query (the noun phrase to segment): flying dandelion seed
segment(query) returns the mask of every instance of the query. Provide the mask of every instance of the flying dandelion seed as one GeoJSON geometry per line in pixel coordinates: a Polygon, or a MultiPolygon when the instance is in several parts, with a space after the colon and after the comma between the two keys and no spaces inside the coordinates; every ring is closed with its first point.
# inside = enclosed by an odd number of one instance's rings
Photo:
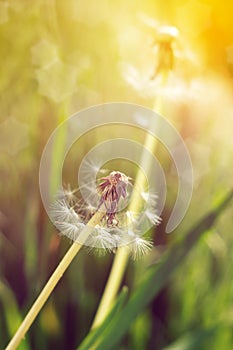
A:
{"type": "Polygon", "coordinates": [[[138,229],[143,219],[150,220],[153,225],[160,224],[160,219],[156,213],[156,208],[151,208],[155,203],[156,195],[145,191],[141,195],[145,203],[149,203],[149,207],[142,213],[136,213],[129,210],[127,204],[122,210],[120,204],[126,201],[129,196],[128,190],[128,186],[132,186],[131,181],[132,179],[123,173],[118,171],[112,171],[108,176],[100,178],[97,182],[96,188],[99,198],[97,207],[90,204],[86,204],[85,200],[79,198],[78,194],[79,190],[72,191],[70,187],[61,194],[60,192],[50,209],[51,214],[54,224],[63,236],[65,236],[74,241],[79,242],[80,233],[94,214],[98,211],[103,213],[101,222],[93,227],[85,243],[89,251],[95,251],[98,255],[102,255],[108,252],[115,252],[117,248],[123,245],[127,246],[133,259],[137,259],[148,253],[151,249],[153,245],[151,241],[142,237],[144,233],[138,229]]]}

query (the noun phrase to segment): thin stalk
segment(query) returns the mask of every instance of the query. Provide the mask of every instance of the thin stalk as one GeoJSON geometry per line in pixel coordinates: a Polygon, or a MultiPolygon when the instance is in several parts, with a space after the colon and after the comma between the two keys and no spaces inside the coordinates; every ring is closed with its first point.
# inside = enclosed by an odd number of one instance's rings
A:
{"type": "Polygon", "coordinates": [[[90,220],[79,236],[79,243],[74,242],[65,255],[51,276],[39,295],[26,316],[18,329],[15,334],[6,348],[6,350],[15,350],[23,339],[26,333],[39,313],[42,308],[54,289],[66,270],[74,258],[78,253],[82,247],[91,231],[94,226],[100,222],[104,214],[105,213],[97,212],[90,220]]]}
{"type": "MultiPolygon", "coordinates": [[[[108,314],[110,310],[118,292],[124,276],[129,258],[129,250],[126,246],[118,248],[116,253],[111,270],[107,283],[98,308],[92,325],[92,329],[98,327],[104,320],[108,314]]],[[[131,198],[131,202],[129,210],[133,212],[137,212],[141,210],[142,200],[140,194],[141,192],[147,185],[145,176],[142,170],[139,169],[135,180],[134,189],[131,198]]],[[[148,133],[145,140],[144,147],[152,153],[156,150],[157,141],[154,136],[148,133]]],[[[142,153],[141,162],[141,167],[145,172],[149,172],[151,165],[146,157],[142,153]]],[[[162,110],[162,97],[160,96],[156,101],[154,108],[156,111],[161,112],[162,110]]],[[[167,81],[168,76],[168,72],[164,71],[162,74],[162,86],[165,86],[167,81]]],[[[153,128],[153,124],[151,127],[153,128]]]]}
{"type": "Polygon", "coordinates": [[[103,321],[109,312],[118,291],[123,278],[129,257],[128,250],[126,247],[121,247],[117,252],[115,257],[113,263],[109,277],[102,297],[99,306],[93,323],[92,328],[93,329],[99,326],[103,321]]]}

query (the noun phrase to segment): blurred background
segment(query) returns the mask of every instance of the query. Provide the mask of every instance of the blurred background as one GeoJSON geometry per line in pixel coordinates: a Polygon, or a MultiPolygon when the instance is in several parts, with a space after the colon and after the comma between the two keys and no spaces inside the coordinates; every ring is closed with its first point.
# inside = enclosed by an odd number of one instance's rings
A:
{"type": "MultiPolygon", "coordinates": [[[[70,245],[70,241],[61,238],[49,221],[40,199],[38,176],[40,159],[47,140],[54,129],[72,114],[86,107],[106,102],[120,101],[135,103],[157,110],[179,130],[190,152],[194,170],[194,190],[191,205],[181,225],[169,236],[163,232],[177,194],[177,176],[168,154],[159,145],[155,153],[166,172],[168,192],[162,223],[153,234],[155,247],[149,256],[137,262],[130,262],[124,282],[132,288],[147,266],[158,261],[175,235],[181,235],[214,205],[220,196],[228,192],[232,185],[233,151],[233,31],[232,24],[233,2],[216,0],[170,0],[164,1],[152,0],[82,1],[39,0],[33,3],[26,0],[0,1],[0,42],[1,64],[0,87],[0,349],[4,347],[12,336],[49,276],[70,245]],[[165,71],[167,78],[162,80],[165,71]]],[[[209,349],[232,349],[233,301],[233,223],[231,206],[224,213],[213,229],[202,238],[150,306],[135,320],[118,349],[209,349]]],[[[19,349],[75,349],[88,332],[110,269],[113,256],[96,257],[83,250],[71,265],[28,333],[19,349]]],[[[77,187],[76,176],[82,158],[97,140],[115,136],[117,131],[107,126],[104,130],[94,130],[78,141],[77,147],[69,154],[64,167],[64,183],[77,187]]],[[[56,186],[56,163],[62,155],[62,146],[54,151],[54,170],[50,176],[51,186],[56,186]]],[[[144,135],[134,130],[130,132],[132,139],[143,141],[144,135]]],[[[123,171],[133,177],[136,171],[129,166],[123,171]]],[[[129,131],[118,130],[122,136],[129,131]]]]}

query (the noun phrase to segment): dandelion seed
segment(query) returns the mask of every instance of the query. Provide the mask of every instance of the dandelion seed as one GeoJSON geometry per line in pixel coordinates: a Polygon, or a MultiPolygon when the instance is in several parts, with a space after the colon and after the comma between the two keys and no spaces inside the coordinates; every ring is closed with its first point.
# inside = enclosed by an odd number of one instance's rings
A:
{"type": "Polygon", "coordinates": [[[145,214],[146,216],[153,225],[157,225],[160,224],[161,220],[161,219],[157,214],[157,213],[154,209],[150,208],[148,208],[145,212],[145,214]]]}
{"type": "Polygon", "coordinates": [[[113,251],[116,247],[115,237],[105,228],[101,227],[100,225],[96,225],[94,229],[92,234],[88,237],[87,244],[90,248],[91,246],[90,251],[93,250],[93,247],[98,249],[98,254],[104,255],[108,250],[109,252],[113,251]]]}
{"type": "Polygon", "coordinates": [[[66,199],[69,205],[73,206],[77,202],[77,198],[75,194],[78,192],[78,189],[71,190],[71,188],[69,184],[66,188],[60,191],[58,191],[57,198],[66,199]]]}
{"type": "Polygon", "coordinates": [[[66,222],[55,221],[54,223],[61,233],[61,235],[63,235],[69,238],[73,241],[77,241],[80,233],[81,231],[85,226],[85,224],[78,222],[74,223],[66,222]]]}
{"type": "Polygon", "coordinates": [[[87,176],[94,173],[94,174],[99,173],[103,174],[106,173],[107,170],[105,169],[101,169],[101,162],[100,162],[96,160],[90,159],[86,159],[83,161],[82,168],[82,174],[86,174],[87,176]]]}
{"type": "Polygon", "coordinates": [[[93,182],[89,182],[89,183],[84,185],[81,187],[80,188],[82,194],[85,199],[85,201],[88,201],[88,203],[95,203],[97,202],[99,198],[96,189],[96,184],[93,182]]]}
{"type": "Polygon", "coordinates": [[[149,240],[147,240],[141,237],[137,236],[135,236],[135,238],[129,245],[130,252],[133,259],[136,260],[149,253],[151,250],[153,246],[153,242],[149,240]]]}
{"type": "Polygon", "coordinates": [[[50,212],[52,217],[55,221],[64,222],[79,222],[80,218],[79,216],[71,206],[70,208],[65,199],[60,199],[58,200],[57,200],[52,204],[50,212]]]}
{"type": "Polygon", "coordinates": [[[142,191],[141,194],[141,196],[145,202],[150,203],[154,206],[155,205],[156,205],[157,200],[158,196],[155,193],[151,192],[146,192],[142,191]]]}

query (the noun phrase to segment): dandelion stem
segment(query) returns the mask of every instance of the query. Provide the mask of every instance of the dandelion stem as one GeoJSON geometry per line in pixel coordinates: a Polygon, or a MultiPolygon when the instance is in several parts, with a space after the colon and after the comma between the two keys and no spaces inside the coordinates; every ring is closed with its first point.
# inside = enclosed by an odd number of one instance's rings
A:
{"type": "Polygon", "coordinates": [[[79,239],[79,243],[74,242],[65,255],[51,276],[39,295],[26,316],[18,329],[15,334],[6,348],[6,350],[15,350],[23,339],[26,333],[30,327],[40,311],[51,294],[66,270],[74,258],[78,253],[82,247],[85,241],[92,230],[92,226],[93,227],[100,222],[104,214],[98,211],[90,220],[87,225],[80,234],[79,239]]]}
{"type": "Polygon", "coordinates": [[[123,247],[118,250],[118,251],[114,259],[110,275],[107,282],[101,301],[99,305],[98,311],[96,315],[93,323],[92,328],[95,328],[100,325],[105,317],[108,313],[114,299],[118,291],[120,285],[122,281],[127,264],[129,256],[128,254],[128,250],[124,249],[124,247],[123,247]]]}
{"type": "MultiPolygon", "coordinates": [[[[108,314],[110,310],[118,292],[124,276],[129,258],[129,251],[127,246],[118,248],[115,256],[110,274],[103,294],[98,308],[92,325],[92,329],[98,327],[104,320],[108,314]]],[[[133,212],[139,212],[142,203],[142,199],[140,194],[142,190],[146,187],[146,179],[142,170],[139,167],[135,181],[134,188],[131,198],[131,202],[129,210],[133,212]]],[[[157,140],[155,139],[153,135],[148,133],[145,140],[144,147],[152,153],[154,152],[157,144],[157,140]]],[[[150,171],[151,165],[148,158],[142,155],[141,160],[141,167],[146,173],[150,171]]],[[[154,108],[156,111],[161,112],[163,103],[161,96],[159,96],[155,103],[154,108]]],[[[167,80],[169,71],[165,70],[161,73],[162,77],[162,81],[161,85],[165,87],[167,80]]],[[[153,131],[153,124],[151,127],[153,131]]]]}
{"type": "Polygon", "coordinates": [[[81,249],[82,245],[75,243],[73,243],[71,247],[55,270],[36,300],[20,326],[12,339],[5,350],[13,350],[17,348],[21,341],[24,337],[26,333],[38,314],[50,295],[65,271],[70,264],[73,259],[79,251],[81,249]]]}

